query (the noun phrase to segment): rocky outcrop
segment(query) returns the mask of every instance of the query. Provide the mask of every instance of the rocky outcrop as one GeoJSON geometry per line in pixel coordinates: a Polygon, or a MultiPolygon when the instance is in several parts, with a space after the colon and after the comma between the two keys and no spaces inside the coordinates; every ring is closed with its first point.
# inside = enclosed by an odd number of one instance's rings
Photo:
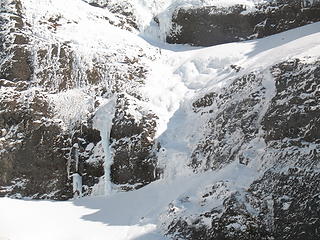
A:
{"type": "Polygon", "coordinates": [[[200,171],[204,170],[220,168],[224,165],[233,162],[237,157],[244,165],[250,160],[238,154],[245,146],[253,143],[256,139],[260,126],[260,121],[269,100],[266,96],[266,90],[264,86],[268,80],[264,78],[264,73],[258,72],[254,72],[234,80],[232,84],[224,89],[220,95],[214,92],[205,95],[197,100],[193,103],[194,111],[204,116],[211,116],[207,124],[207,130],[209,134],[205,134],[206,137],[199,142],[192,154],[192,161],[190,164],[195,171],[200,171]]]}
{"type": "MultiPolygon", "coordinates": [[[[126,42],[129,31],[135,31],[136,20],[129,4],[122,8],[128,2],[99,1],[75,2],[86,18],[83,23],[80,15],[56,14],[65,6],[54,5],[58,11],[32,12],[32,0],[21,2],[17,0],[0,2],[3,11],[0,15],[0,188],[0,195],[21,198],[66,200],[74,196],[73,177],[82,177],[82,195],[103,194],[105,182],[118,191],[136,190],[156,180],[163,174],[168,179],[133,194],[162,189],[160,185],[173,183],[168,195],[177,190],[170,200],[166,197],[154,205],[159,208],[171,201],[157,222],[166,235],[173,239],[243,239],[318,239],[320,230],[319,195],[320,122],[319,99],[320,60],[315,57],[303,57],[284,60],[254,67],[249,55],[247,64],[242,56],[221,58],[202,55],[205,51],[199,49],[175,55],[170,51],[164,53],[166,64],[173,64],[169,70],[153,63],[162,51],[139,40],[126,42]],[[164,78],[151,76],[153,81],[164,81],[164,88],[158,84],[145,86],[151,66],[165,71],[164,78]],[[94,40],[90,39],[88,23],[91,19],[102,27],[94,40]],[[111,152],[110,181],[104,152],[107,146],[111,152]],[[112,113],[113,118],[102,119],[102,128],[96,126],[100,114],[112,113]],[[157,91],[161,93],[150,100],[145,91],[157,91]],[[120,32],[121,40],[107,34],[120,32]],[[114,111],[102,111],[111,103],[114,111]],[[235,61],[244,66],[227,65],[235,61]],[[88,31],[88,35],[83,34],[83,27],[88,31]],[[200,80],[190,84],[189,79],[200,80]],[[164,125],[158,129],[158,122],[164,125]],[[167,130],[161,129],[166,124],[167,130]]],[[[301,7],[300,1],[277,1],[255,7],[255,11],[249,12],[242,6],[221,9],[214,7],[178,9],[172,22],[176,28],[167,41],[206,45],[262,37],[319,20],[317,0],[311,5],[301,7]]],[[[153,210],[136,218],[137,223],[148,223],[149,218],[157,219],[153,210]]],[[[264,58],[267,52],[252,60],[264,58]]]]}
{"type": "Polygon", "coordinates": [[[262,178],[254,182],[248,190],[233,192],[228,189],[228,182],[219,182],[213,186],[210,190],[202,195],[200,203],[195,207],[199,207],[204,211],[199,215],[193,215],[185,212],[181,213],[181,204],[188,204],[188,198],[184,203],[180,200],[170,205],[166,214],[173,220],[168,227],[169,231],[166,233],[174,239],[225,239],[229,240],[242,239],[292,239],[296,240],[301,239],[306,239],[310,240],[319,238],[319,210],[317,207],[319,203],[319,172],[308,169],[290,168],[284,172],[267,171],[262,178]],[[206,207],[218,200],[222,200],[221,204],[206,211],[206,207]]]}
{"type": "Polygon", "coordinates": [[[169,205],[166,214],[166,222],[170,219],[170,224],[166,226],[168,235],[175,239],[311,239],[316,239],[319,235],[320,220],[318,207],[319,201],[318,187],[319,177],[319,152],[320,148],[317,128],[318,124],[319,80],[319,60],[299,59],[293,59],[274,65],[266,73],[254,72],[234,80],[228,87],[217,93],[211,92],[193,102],[193,110],[199,115],[199,119],[210,116],[204,131],[205,138],[199,142],[194,151],[189,165],[197,172],[219,168],[231,162],[237,162],[241,165],[253,166],[258,161],[260,172],[255,181],[248,187],[234,189],[230,181],[219,181],[196,195],[191,194],[176,200],[169,205]],[[193,208],[200,209],[197,213],[192,212],[193,208]],[[274,88],[269,84],[274,83],[274,88]],[[200,199],[196,200],[200,193],[200,199]]]}
{"type": "Polygon", "coordinates": [[[266,4],[257,5],[255,10],[248,10],[246,6],[242,5],[236,5],[232,7],[223,8],[214,6],[202,7],[181,8],[177,9],[173,15],[171,32],[167,35],[167,42],[172,43],[189,44],[197,46],[210,46],[219,44],[246,40],[264,37],[308,24],[320,20],[320,2],[317,1],[309,2],[297,0],[291,1],[276,0],[266,4]]]}
{"type": "MultiPolygon", "coordinates": [[[[304,63],[298,59],[296,59],[276,65],[274,68],[275,72],[276,88],[277,93],[272,100],[271,105],[274,106],[268,110],[262,124],[266,132],[266,141],[271,143],[272,142],[284,139],[300,139],[306,142],[313,143],[319,143],[320,135],[319,123],[320,117],[318,101],[320,96],[320,92],[318,85],[320,82],[320,74],[319,61],[312,64],[308,64],[304,63]]],[[[295,145],[294,140],[291,144],[295,145]]]]}
{"type": "Polygon", "coordinates": [[[67,199],[71,196],[66,169],[66,161],[63,149],[65,145],[65,139],[61,132],[61,128],[58,122],[52,120],[52,112],[49,106],[47,97],[44,92],[40,91],[25,90],[21,91],[21,83],[16,83],[2,79],[1,84],[2,89],[1,94],[0,117],[0,128],[2,132],[1,140],[0,165],[0,174],[1,178],[0,185],[0,195],[14,194],[16,197],[27,196],[38,198],[67,199]]]}
{"type": "Polygon", "coordinates": [[[22,32],[26,28],[26,24],[22,16],[22,6],[20,1],[8,1],[10,0],[1,2],[1,9],[4,9],[1,11],[0,20],[1,25],[0,32],[0,56],[3,61],[0,67],[0,77],[5,79],[15,81],[20,80],[25,81],[30,80],[32,69],[30,63],[30,53],[27,48],[28,40],[28,36],[22,32]]]}
{"type": "MultiPolygon", "coordinates": [[[[191,164],[195,170],[201,165],[203,169],[215,168],[236,159],[241,163],[246,164],[250,163],[250,155],[255,154],[251,151],[249,155],[241,153],[246,149],[250,149],[251,144],[259,144],[259,138],[263,138],[268,146],[276,149],[287,157],[295,153],[297,157],[292,157],[298,164],[298,159],[307,157],[301,151],[297,152],[292,148],[296,147],[306,147],[312,144],[319,144],[318,127],[318,99],[319,91],[317,87],[319,80],[319,65],[318,61],[309,64],[302,60],[294,59],[273,66],[270,71],[260,72],[254,72],[236,79],[226,88],[218,94],[213,92],[197,99],[193,104],[194,111],[202,116],[210,116],[207,125],[207,129],[210,134],[200,141],[193,153],[191,164]],[[289,153],[284,154],[284,150],[289,153]]],[[[301,161],[301,162],[313,164],[312,157],[309,161],[301,161]]],[[[278,156],[279,160],[277,164],[282,162],[283,157],[278,156]]]]}
{"type": "Polygon", "coordinates": [[[131,2],[127,0],[123,1],[119,1],[97,0],[83,0],[86,2],[90,5],[96,7],[107,9],[117,17],[119,19],[116,22],[111,20],[109,22],[114,25],[120,28],[130,31],[138,30],[137,20],[134,14],[132,4],[131,2]]]}
{"type": "MultiPolygon", "coordinates": [[[[38,18],[29,18],[30,10],[18,0],[1,2],[0,56],[0,98],[0,147],[0,195],[5,196],[55,199],[60,200],[73,198],[72,177],[75,173],[82,176],[83,195],[95,194],[94,186],[100,181],[104,174],[104,155],[99,131],[93,129],[93,121],[95,112],[103,102],[115,93],[124,92],[141,117],[139,121],[128,112],[128,99],[120,98],[112,133],[112,137],[115,159],[112,169],[112,180],[123,190],[129,190],[143,186],[155,179],[155,157],[153,153],[154,135],[157,117],[151,112],[137,110],[142,97],[137,89],[143,85],[148,69],[145,59],[154,59],[153,55],[147,56],[140,47],[132,46],[131,52],[119,45],[88,52],[79,45],[63,40],[56,36],[62,24],[79,24],[65,16],[40,13],[38,18]]],[[[119,14],[114,5],[114,16],[104,19],[105,22],[127,30],[133,31],[132,25],[124,12],[119,14]]]]}
{"type": "Polygon", "coordinates": [[[0,30],[0,57],[2,61],[0,68],[0,79],[5,79],[15,81],[26,81],[30,80],[32,69],[30,62],[29,53],[27,45],[29,41],[28,36],[23,32],[27,27],[22,15],[22,6],[20,1],[6,0],[7,1],[2,1],[0,7],[1,7],[0,20],[1,25],[0,30]]]}
{"type": "Polygon", "coordinates": [[[290,168],[286,171],[280,172],[270,171],[266,172],[264,176],[259,180],[253,183],[249,190],[249,199],[252,198],[252,204],[261,213],[261,217],[265,222],[269,223],[269,236],[275,239],[315,239],[319,237],[319,229],[320,225],[319,218],[319,212],[318,205],[320,201],[319,196],[319,183],[320,179],[319,172],[306,168],[290,168]]]}
{"type": "Polygon", "coordinates": [[[111,167],[111,176],[112,182],[119,185],[121,189],[126,190],[139,188],[155,180],[159,177],[156,169],[157,163],[156,151],[154,138],[155,134],[157,116],[149,110],[146,111],[133,101],[122,93],[117,100],[116,107],[116,111],[111,131],[111,135],[113,154],[113,163],[111,167]]]}

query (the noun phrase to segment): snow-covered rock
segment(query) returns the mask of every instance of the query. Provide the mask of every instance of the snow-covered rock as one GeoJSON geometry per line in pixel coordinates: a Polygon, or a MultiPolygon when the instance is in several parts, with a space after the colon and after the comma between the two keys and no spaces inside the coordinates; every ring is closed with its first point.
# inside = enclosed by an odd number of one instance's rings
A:
{"type": "MultiPolygon", "coordinates": [[[[90,194],[94,184],[98,183],[103,175],[103,167],[104,155],[99,132],[93,128],[94,113],[113,95],[119,96],[120,103],[123,94],[127,94],[132,104],[132,109],[124,105],[119,106],[117,112],[118,119],[114,119],[112,139],[126,144],[115,143],[114,151],[115,167],[122,161],[129,161],[132,157],[124,158],[124,154],[128,155],[127,151],[134,147],[132,141],[140,144],[139,137],[145,139],[145,149],[135,148],[137,164],[130,167],[130,171],[141,172],[140,163],[153,154],[152,146],[154,134],[146,132],[145,128],[151,131],[156,127],[155,116],[151,109],[139,107],[139,102],[145,101],[139,89],[143,86],[152,62],[158,58],[159,50],[137,37],[137,30],[122,26],[123,18],[107,9],[98,8],[82,1],[68,1],[68,8],[63,1],[47,2],[13,0],[2,2],[1,19],[3,23],[1,31],[1,77],[1,115],[1,128],[12,135],[6,134],[1,157],[3,160],[2,195],[13,194],[20,191],[22,195],[35,198],[58,198],[63,199],[72,197],[72,175],[76,173],[83,176],[84,194],[90,194]],[[126,125],[122,118],[131,118],[128,125],[135,124],[135,140],[128,141],[132,134],[125,132],[118,136],[117,130],[126,125]],[[20,178],[24,178],[26,191],[16,187],[15,183],[20,178]],[[39,140],[28,143],[37,129],[44,129],[37,133],[39,140]],[[34,170],[28,169],[23,162],[37,166],[34,170]],[[50,171],[46,164],[53,164],[58,169],[50,171]],[[51,174],[40,174],[43,168],[51,174]],[[49,178],[45,184],[41,178],[49,178]],[[127,116],[123,116],[124,110],[128,112],[127,116]],[[13,171],[21,167],[22,171],[13,171]],[[130,44],[125,41],[131,38],[130,44]],[[42,142],[43,137],[48,143],[42,142]],[[151,125],[146,121],[153,121],[151,125]]],[[[148,179],[143,179],[144,174],[137,180],[131,175],[123,180],[123,174],[114,172],[113,182],[124,184],[145,184],[155,179],[154,167],[151,167],[148,179]]]]}
{"type": "MultiPolygon", "coordinates": [[[[57,222],[61,215],[51,213],[55,206],[61,207],[60,213],[67,216],[58,229],[45,227],[49,239],[59,239],[64,235],[63,228],[76,226],[82,230],[68,233],[71,238],[86,239],[119,236],[124,239],[319,239],[319,167],[320,135],[319,131],[320,23],[306,24],[319,19],[318,1],[275,1],[254,1],[178,0],[147,1],[61,0],[5,0],[0,3],[0,195],[15,198],[64,200],[74,198],[72,202],[63,203],[30,201],[26,204],[35,215],[27,224],[39,224],[40,215],[46,211],[52,222],[57,222]],[[210,21],[216,18],[262,18],[257,22],[244,28],[240,40],[236,26],[221,36],[229,41],[246,40],[259,29],[261,39],[224,44],[206,48],[162,43],[178,19],[188,22],[183,16],[195,17],[205,12],[204,23],[195,31],[177,27],[174,32],[176,40],[185,33],[194,34],[206,43],[185,41],[197,45],[212,45],[226,41],[216,42],[206,35],[212,27],[210,21]],[[259,28],[255,24],[264,21],[267,14],[269,23],[259,28]],[[89,221],[93,231],[85,231],[81,228],[89,221]],[[34,210],[37,204],[43,204],[40,212],[34,210]],[[82,214],[73,214],[80,209],[82,214]],[[78,219],[74,223],[68,219],[78,219]]],[[[0,237],[12,239],[43,239],[43,235],[32,231],[32,227],[23,227],[28,209],[9,214],[8,208],[22,206],[24,201],[1,199],[0,225],[6,228],[0,237]],[[13,232],[11,224],[17,224],[19,231],[13,232]]],[[[237,20],[234,24],[245,24],[237,20]]]]}

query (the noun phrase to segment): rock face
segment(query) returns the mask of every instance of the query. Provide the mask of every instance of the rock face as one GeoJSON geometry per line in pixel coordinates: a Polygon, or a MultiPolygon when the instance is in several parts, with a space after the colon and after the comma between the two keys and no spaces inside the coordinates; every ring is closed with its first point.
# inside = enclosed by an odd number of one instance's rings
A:
{"type": "Polygon", "coordinates": [[[167,42],[172,43],[190,44],[197,46],[210,46],[219,44],[239,41],[260,38],[312,23],[320,20],[320,2],[317,1],[309,2],[297,0],[293,1],[277,0],[261,5],[257,5],[255,10],[249,10],[243,5],[237,5],[226,8],[212,6],[204,7],[182,8],[177,9],[172,18],[172,27],[171,31],[167,37],[167,42]]]}
{"type": "Polygon", "coordinates": [[[114,162],[111,168],[111,178],[113,183],[118,184],[121,189],[124,190],[137,189],[155,180],[159,177],[156,170],[157,162],[155,144],[154,140],[157,116],[150,111],[146,113],[143,113],[141,107],[133,102],[132,100],[124,95],[120,95],[117,100],[116,111],[111,132],[112,149],[114,150],[114,162]],[[135,112],[140,115],[141,118],[137,121],[132,114],[135,112]],[[130,111],[132,108],[134,112],[130,111]]]}
{"type": "Polygon", "coordinates": [[[203,139],[199,143],[193,152],[191,165],[195,171],[200,167],[204,170],[219,168],[224,164],[232,163],[236,157],[245,165],[249,160],[243,156],[238,156],[239,151],[246,145],[248,145],[255,141],[260,127],[261,118],[269,101],[264,85],[268,82],[263,73],[255,72],[257,73],[251,73],[235,80],[232,84],[225,89],[223,94],[210,93],[199,99],[193,103],[194,111],[211,116],[208,125],[209,134],[203,139]],[[214,110],[215,106],[222,111],[216,112],[214,110]],[[245,99],[240,96],[247,96],[245,99]],[[204,107],[205,111],[202,110],[204,107]],[[206,159],[204,164],[204,159],[206,159]]]}
{"type": "MultiPolygon", "coordinates": [[[[298,138],[301,139],[307,143],[319,143],[320,136],[319,125],[319,120],[320,118],[318,102],[320,93],[318,86],[320,75],[319,61],[311,65],[305,64],[298,59],[296,59],[289,62],[282,63],[275,66],[276,74],[276,84],[277,94],[272,100],[272,105],[277,106],[269,109],[263,122],[263,125],[267,133],[266,140],[271,143],[285,138],[292,139],[298,138]],[[276,104],[285,99],[289,99],[288,103],[276,104]]],[[[294,145],[296,143],[292,142],[290,143],[294,145]]]]}
{"type": "Polygon", "coordinates": [[[20,1],[2,1],[1,6],[2,11],[0,16],[1,28],[0,44],[1,58],[5,61],[1,64],[0,73],[0,78],[15,81],[19,80],[26,81],[30,79],[31,73],[31,69],[30,62],[28,58],[28,48],[27,50],[28,36],[22,32],[26,26],[23,20],[22,11],[22,6],[20,1]],[[9,45],[8,43],[12,43],[9,45]]]}
{"type": "Polygon", "coordinates": [[[200,193],[200,201],[195,201],[196,196],[188,195],[173,202],[168,208],[165,219],[171,223],[167,226],[167,233],[174,239],[305,239],[316,239],[319,235],[319,211],[317,207],[319,203],[319,172],[317,168],[319,164],[319,132],[318,128],[319,110],[319,59],[314,61],[294,59],[271,66],[267,73],[254,72],[235,79],[229,86],[218,93],[213,92],[199,98],[193,103],[194,111],[199,115],[199,119],[209,117],[203,140],[199,141],[192,155],[190,166],[197,172],[220,168],[231,162],[235,162],[249,166],[260,158],[260,171],[264,173],[247,188],[232,190],[232,182],[221,180],[200,193]],[[267,91],[270,79],[274,79],[275,85],[272,92],[267,91]],[[195,208],[203,209],[198,214],[190,211],[195,208]],[[259,152],[261,146],[264,150],[259,152]]]}
{"type": "Polygon", "coordinates": [[[273,214],[269,221],[270,223],[268,236],[272,236],[276,239],[315,239],[319,237],[318,232],[320,226],[319,223],[319,210],[317,206],[319,203],[319,191],[318,187],[319,181],[319,172],[310,169],[294,168],[290,168],[286,171],[280,173],[272,171],[268,172],[259,180],[252,184],[248,191],[258,205],[255,204],[262,213],[265,208],[266,202],[261,201],[261,197],[267,199],[271,207],[268,212],[273,214]]]}
{"type": "MultiPolygon", "coordinates": [[[[112,188],[117,191],[136,190],[164,176],[169,176],[165,184],[186,182],[186,192],[177,191],[176,199],[165,199],[165,205],[171,202],[157,221],[164,234],[173,239],[208,239],[219,240],[276,239],[318,239],[320,231],[320,172],[320,60],[318,55],[296,53],[273,60],[274,52],[266,42],[257,42],[254,50],[245,55],[224,56],[211,53],[216,47],[207,49],[210,54],[205,55],[203,49],[172,48],[177,52],[165,49],[161,50],[138,37],[137,22],[130,1],[67,1],[76,6],[77,12],[70,14],[57,1],[17,0],[2,0],[0,8],[0,195],[21,198],[66,200],[74,197],[73,176],[82,177],[82,195],[102,195],[106,161],[111,160],[110,175],[112,188]],[[110,103],[110,99],[115,99],[114,113],[106,145],[104,127],[97,127],[98,112],[110,103]],[[112,159],[106,159],[104,145],[110,148],[112,159]],[[267,54],[269,60],[256,66],[267,54]],[[43,4],[37,11],[32,4],[43,4]],[[90,31],[93,23],[98,32],[90,31]],[[161,57],[164,62],[153,63],[161,57]],[[189,182],[200,184],[193,188],[189,182]]],[[[263,37],[320,20],[319,2],[279,1],[256,6],[253,12],[241,5],[225,8],[212,7],[178,8],[173,17],[173,28],[167,42],[206,46],[263,37]]],[[[315,32],[312,28],[303,28],[307,35],[304,39],[310,39],[315,32]]],[[[290,52],[292,45],[282,41],[277,50],[286,45],[290,52]]],[[[294,39],[294,44],[301,45],[301,39],[294,39]]],[[[139,224],[145,220],[149,217],[139,218],[139,224]]],[[[281,39],[283,35],[277,35],[275,39],[281,39]]]]}
{"type": "Polygon", "coordinates": [[[168,227],[169,229],[168,234],[174,239],[271,239],[317,239],[319,236],[318,232],[319,228],[319,211],[317,207],[319,203],[318,187],[314,188],[310,186],[318,186],[319,180],[319,173],[308,170],[304,170],[295,168],[290,168],[287,172],[277,173],[271,171],[266,173],[261,179],[253,183],[247,192],[241,193],[239,192],[229,193],[227,189],[228,183],[221,182],[216,185],[212,186],[212,190],[202,196],[202,206],[203,208],[215,199],[219,199],[219,195],[227,194],[229,196],[224,199],[222,206],[213,208],[209,212],[204,212],[197,216],[179,217],[181,213],[177,213],[173,204],[168,209],[168,215],[174,219],[168,227]]]}
{"type": "MultiPolygon", "coordinates": [[[[54,199],[66,199],[71,197],[72,195],[68,189],[69,184],[67,180],[66,163],[63,150],[65,143],[64,137],[61,133],[61,129],[58,124],[50,120],[50,113],[46,97],[43,93],[37,91],[27,94],[10,90],[7,93],[2,95],[1,108],[1,121],[0,126],[2,130],[1,146],[2,146],[0,166],[1,186],[1,195],[12,194],[18,194],[15,196],[31,196],[34,198],[41,198],[50,197],[54,199]]],[[[2,83],[9,82],[3,80],[2,83]]]]}
{"type": "Polygon", "coordinates": [[[138,29],[137,20],[133,12],[133,7],[131,2],[127,0],[119,2],[119,1],[98,0],[85,0],[85,2],[87,2],[92,6],[107,9],[111,12],[116,15],[116,16],[119,20],[120,21],[114,25],[118,27],[119,27],[123,29],[131,31],[134,29],[138,29]]]}
{"type": "Polygon", "coordinates": [[[47,96],[40,90],[28,90],[30,84],[32,69],[30,58],[30,52],[28,48],[29,39],[25,32],[26,26],[22,14],[22,6],[20,1],[1,1],[1,7],[2,11],[0,16],[1,26],[0,38],[1,46],[1,61],[0,72],[1,78],[0,85],[1,89],[0,122],[1,133],[0,174],[1,177],[0,184],[1,195],[14,194],[18,197],[25,196],[29,196],[35,198],[67,199],[71,196],[67,177],[66,166],[63,149],[64,143],[64,137],[61,133],[61,128],[57,123],[51,120],[52,112],[49,106],[47,96]]]}
{"type": "MultiPolygon", "coordinates": [[[[0,115],[1,143],[0,162],[0,196],[8,196],[63,200],[73,197],[72,176],[75,172],[82,176],[83,194],[100,194],[98,190],[92,187],[100,181],[104,174],[103,166],[104,155],[99,131],[93,129],[95,111],[114,93],[125,93],[118,100],[118,107],[112,130],[114,161],[112,168],[112,180],[123,190],[129,190],[143,186],[157,178],[155,171],[154,136],[157,116],[149,110],[140,111],[139,102],[142,98],[138,90],[143,85],[148,69],[146,61],[156,58],[152,54],[147,56],[140,47],[133,45],[131,49],[123,47],[116,42],[97,50],[87,52],[88,45],[80,43],[76,44],[58,37],[61,26],[73,24],[81,30],[81,17],[75,20],[71,17],[37,11],[37,19],[33,16],[32,10],[27,7],[33,1],[7,0],[1,2],[0,20],[1,24],[0,41],[0,80],[1,92],[0,115]],[[134,111],[137,111],[141,119],[137,119],[128,112],[129,99],[134,111]]],[[[110,5],[108,15],[101,17],[95,16],[98,21],[130,31],[136,31],[133,15],[120,10],[119,6],[110,5]]],[[[83,9],[94,7],[81,2],[83,9]]],[[[97,46],[91,46],[92,50],[97,46]]]]}

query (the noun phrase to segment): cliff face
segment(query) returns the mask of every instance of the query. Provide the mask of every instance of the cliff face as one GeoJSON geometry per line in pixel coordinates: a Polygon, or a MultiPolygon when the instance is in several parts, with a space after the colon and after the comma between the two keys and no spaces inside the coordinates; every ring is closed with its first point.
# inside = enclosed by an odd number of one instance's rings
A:
{"type": "Polygon", "coordinates": [[[184,1],[163,1],[163,9],[155,3],[148,5],[150,12],[141,12],[141,1],[67,1],[6,0],[1,2],[0,24],[0,196],[20,198],[64,200],[73,198],[75,191],[83,196],[105,195],[109,188],[114,194],[100,210],[108,216],[112,207],[124,211],[131,206],[130,200],[143,206],[128,212],[131,225],[154,223],[162,234],[175,239],[318,239],[320,230],[319,209],[320,93],[320,48],[319,23],[308,24],[320,20],[319,1],[264,1],[258,5],[221,5],[214,1],[186,6],[184,1]],[[164,32],[169,43],[186,43],[191,45],[206,46],[230,43],[206,48],[164,44],[157,39],[164,32]],[[117,192],[127,192],[127,203],[117,192]],[[124,209],[116,205],[118,197],[124,209]]]}
{"type": "Polygon", "coordinates": [[[204,7],[178,8],[175,12],[172,19],[172,28],[167,37],[167,42],[172,43],[191,44],[197,46],[210,46],[219,44],[260,38],[268,36],[315,22],[319,21],[320,11],[320,1],[288,1],[279,0],[275,1],[270,1],[256,5],[254,9],[250,9],[247,5],[237,5],[229,7],[206,6],[204,7]]]}
{"type": "Polygon", "coordinates": [[[42,2],[35,10],[33,1],[3,1],[1,5],[1,71],[1,122],[2,135],[1,168],[1,195],[11,195],[36,198],[68,199],[72,197],[72,173],[82,174],[85,194],[91,193],[93,185],[98,183],[104,172],[103,167],[104,157],[99,130],[93,129],[93,118],[96,111],[110,95],[118,94],[116,117],[114,120],[111,139],[115,162],[113,166],[112,177],[114,184],[124,184],[125,189],[131,189],[130,185],[142,186],[155,179],[155,157],[152,151],[156,116],[151,110],[143,109],[135,102],[143,100],[138,89],[142,86],[148,70],[148,62],[156,58],[157,52],[151,49],[146,56],[142,48],[135,43],[128,47],[125,42],[118,42],[117,35],[111,39],[114,30],[124,32],[136,31],[133,23],[120,14],[116,15],[108,11],[94,7],[82,2],[69,4],[71,8],[79,4],[80,12],[75,17],[58,2],[52,6],[42,2]],[[96,24],[97,30],[90,35],[91,24],[96,24]],[[141,121],[131,114],[141,114],[141,121]],[[101,34],[100,39],[95,34],[101,34]],[[89,14],[93,15],[91,20],[89,14]]]}
{"type": "Polygon", "coordinates": [[[318,111],[319,91],[319,60],[312,61],[297,59],[293,59],[272,66],[267,73],[259,72],[253,72],[236,79],[227,87],[218,92],[210,92],[193,102],[193,107],[198,119],[206,119],[206,125],[200,140],[195,146],[188,164],[197,172],[220,168],[236,162],[242,165],[251,166],[258,164],[260,174],[256,178],[248,187],[238,189],[234,187],[237,183],[223,179],[214,184],[206,186],[200,195],[186,195],[183,199],[175,201],[169,208],[168,215],[171,220],[168,233],[175,239],[269,239],[273,237],[277,239],[315,239],[318,235],[319,224],[318,220],[319,212],[317,207],[319,203],[318,188],[319,176],[319,133],[317,129],[319,118],[318,111]],[[192,212],[193,208],[202,209],[199,214],[192,212]],[[221,205],[215,206],[217,201],[221,201],[221,205]],[[185,208],[181,207],[189,204],[193,206],[185,208]]]}

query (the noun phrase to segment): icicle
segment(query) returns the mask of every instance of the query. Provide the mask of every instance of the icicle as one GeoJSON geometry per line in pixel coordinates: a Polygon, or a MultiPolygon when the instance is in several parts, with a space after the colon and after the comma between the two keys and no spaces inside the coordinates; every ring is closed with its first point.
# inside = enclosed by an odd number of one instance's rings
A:
{"type": "Polygon", "coordinates": [[[110,141],[110,135],[112,126],[112,122],[115,112],[116,98],[114,95],[107,103],[100,107],[96,113],[94,120],[94,127],[100,131],[101,138],[105,156],[104,165],[104,183],[105,195],[110,195],[112,190],[112,186],[110,172],[111,174],[111,169],[110,169],[113,162],[113,157],[111,152],[110,141]]]}
{"type": "Polygon", "coordinates": [[[74,151],[75,165],[76,172],[80,171],[79,170],[79,146],[76,142],[73,147],[74,147],[74,151]]]}
{"type": "MultiPolygon", "coordinates": [[[[73,152],[75,163],[75,173],[72,174],[73,188],[73,192],[74,198],[77,198],[82,196],[82,177],[79,173],[79,147],[78,143],[75,143],[72,148],[74,152],[73,152]]],[[[72,155],[71,153],[70,155],[72,155]]]]}
{"type": "Polygon", "coordinates": [[[75,173],[72,175],[73,179],[73,190],[74,198],[81,197],[82,195],[82,177],[77,173],[75,173]]]}

